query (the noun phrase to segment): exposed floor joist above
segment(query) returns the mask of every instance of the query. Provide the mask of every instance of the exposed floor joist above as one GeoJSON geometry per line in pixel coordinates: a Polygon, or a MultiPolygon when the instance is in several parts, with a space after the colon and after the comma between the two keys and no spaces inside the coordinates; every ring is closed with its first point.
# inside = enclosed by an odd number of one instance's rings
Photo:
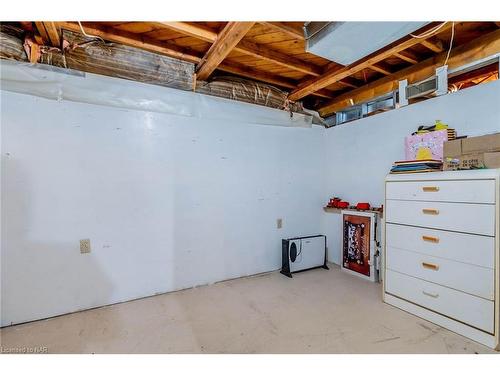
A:
{"type": "Polygon", "coordinates": [[[254,22],[229,22],[219,34],[210,48],[198,64],[196,69],[197,73],[197,78],[201,80],[206,80],[227,56],[231,51],[241,40],[254,24],[254,22]]]}
{"type": "MultiPolygon", "coordinates": [[[[318,109],[324,114],[339,108],[340,103],[346,104],[345,98],[367,97],[366,93],[384,79],[389,81],[430,59],[447,52],[450,45],[452,27],[454,36],[452,45],[454,49],[499,29],[497,22],[431,22],[411,35],[406,36],[355,62],[345,66],[306,51],[306,40],[303,28],[304,22],[261,21],[257,22],[175,22],[167,21],[145,22],[82,22],[82,27],[76,22],[37,21],[20,23],[23,28],[32,32],[36,43],[57,47],[62,46],[61,31],[65,29],[75,32],[96,36],[110,42],[119,43],[193,63],[197,66],[197,80],[201,81],[222,75],[233,75],[270,84],[289,92],[288,98],[292,101],[302,100],[307,108],[318,109]]],[[[31,60],[36,61],[38,46],[33,45],[31,60]]],[[[380,93],[383,89],[377,89],[371,93],[380,93]]]]}
{"type": "MultiPolygon", "coordinates": [[[[407,79],[411,82],[417,82],[434,74],[434,70],[443,64],[447,56],[447,50],[420,63],[373,82],[365,86],[339,96],[320,108],[319,111],[322,116],[326,116],[348,106],[360,103],[364,101],[391,91],[397,89],[399,80],[403,79],[407,79]]],[[[500,53],[500,30],[497,30],[476,39],[459,47],[451,50],[447,65],[451,69],[473,62],[492,55],[500,53]]]]}
{"type": "Polygon", "coordinates": [[[55,47],[60,47],[61,43],[60,34],[58,27],[55,22],[50,21],[48,22],[35,22],[36,27],[41,36],[43,41],[46,42],[55,47]]]}
{"type": "Polygon", "coordinates": [[[305,39],[303,31],[296,28],[292,26],[287,25],[285,22],[263,22],[263,25],[264,24],[277,29],[279,31],[287,34],[293,38],[296,38],[301,40],[305,39]]]}
{"type": "MultiPolygon", "coordinates": [[[[134,33],[115,29],[105,25],[88,25],[86,24],[84,29],[87,34],[102,38],[107,41],[119,43],[166,55],[175,58],[183,60],[197,63],[202,59],[193,52],[169,42],[161,41],[135,35],[134,33]]],[[[76,32],[81,32],[79,25],[75,23],[65,22],[60,22],[59,27],[76,32]]]]}
{"type": "MultiPolygon", "coordinates": [[[[283,66],[283,67],[293,69],[303,73],[315,76],[320,76],[323,70],[319,67],[302,61],[273,50],[264,46],[248,41],[241,41],[235,48],[236,51],[283,66]]],[[[217,33],[207,28],[192,23],[184,22],[164,22],[163,25],[179,32],[213,43],[217,38],[217,33]]]]}
{"type": "MultiPolygon", "coordinates": [[[[328,86],[346,77],[350,76],[367,68],[391,56],[396,55],[402,59],[404,59],[401,52],[420,43],[427,38],[416,38],[410,35],[393,43],[379,51],[377,51],[358,61],[339,69],[329,69],[326,73],[319,77],[305,81],[295,90],[289,96],[290,100],[298,100],[312,93],[317,90],[328,86]]],[[[416,34],[423,34],[436,27],[436,23],[431,23],[418,30],[416,34]]],[[[449,22],[439,29],[442,33],[451,27],[453,23],[449,22]]],[[[429,37],[435,35],[430,33],[429,37]]]]}

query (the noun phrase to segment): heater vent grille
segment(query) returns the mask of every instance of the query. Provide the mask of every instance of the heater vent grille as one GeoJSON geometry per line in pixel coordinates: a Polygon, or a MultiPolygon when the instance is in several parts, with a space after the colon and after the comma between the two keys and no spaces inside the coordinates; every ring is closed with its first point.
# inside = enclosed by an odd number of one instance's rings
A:
{"type": "Polygon", "coordinates": [[[337,114],[326,119],[327,126],[333,126],[366,117],[376,113],[396,108],[396,92],[392,92],[376,98],[370,101],[353,106],[345,109],[336,113],[337,114]]]}
{"type": "Polygon", "coordinates": [[[362,118],[363,117],[363,113],[362,106],[355,106],[342,111],[337,113],[336,124],[339,124],[351,121],[362,118]]]}
{"type": "Polygon", "coordinates": [[[425,81],[416,84],[410,85],[406,87],[406,98],[411,99],[420,97],[428,95],[434,93],[438,88],[438,76],[434,76],[429,79],[425,81]]]}

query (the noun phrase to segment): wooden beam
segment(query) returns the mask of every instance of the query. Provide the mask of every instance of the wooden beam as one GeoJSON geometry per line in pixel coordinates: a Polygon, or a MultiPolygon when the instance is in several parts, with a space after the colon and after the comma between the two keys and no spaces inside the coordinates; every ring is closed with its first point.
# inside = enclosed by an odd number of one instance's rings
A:
{"type": "Polygon", "coordinates": [[[226,72],[252,79],[267,83],[270,83],[280,87],[290,89],[295,87],[296,82],[286,78],[269,73],[260,71],[244,65],[231,62],[226,60],[219,65],[217,69],[226,72]]]}
{"type": "MultiPolygon", "coordinates": [[[[354,88],[358,88],[364,84],[360,81],[352,77],[346,77],[346,78],[339,81],[338,83],[346,87],[354,88]]],[[[343,66],[335,62],[330,62],[323,68],[323,72],[327,71],[333,67],[341,67],[343,66]]]]}
{"type": "Polygon", "coordinates": [[[291,37],[295,39],[303,40],[305,39],[303,31],[297,29],[291,26],[286,24],[283,22],[263,22],[261,23],[265,25],[275,29],[276,30],[286,34],[291,37]]]}
{"type": "Polygon", "coordinates": [[[49,22],[43,22],[50,41],[53,47],[61,47],[61,44],[60,31],[55,22],[51,21],[47,21],[49,22]]]}
{"type": "MultiPolygon", "coordinates": [[[[106,40],[131,46],[147,50],[183,60],[198,63],[202,58],[198,56],[191,51],[184,50],[178,46],[172,46],[167,43],[143,37],[127,32],[114,29],[100,25],[86,23],[84,26],[85,31],[92,35],[98,36],[106,40]]],[[[285,88],[291,89],[297,86],[297,82],[286,79],[282,77],[251,69],[242,65],[240,66],[225,61],[217,68],[220,70],[285,88]]],[[[57,24],[62,28],[75,32],[81,33],[80,27],[76,24],[68,22],[61,22],[57,24]]],[[[333,95],[330,91],[324,90],[319,92],[315,96],[331,99],[333,95]]]]}
{"type": "MultiPolygon", "coordinates": [[[[255,80],[274,85],[278,86],[282,88],[292,89],[297,86],[297,82],[280,76],[265,72],[254,69],[244,65],[231,62],[226,60],[219,65],[217,69],[218,70],[230,73],[255,80]]],[[[323,98],[332,99],[334,96],[332,92],[328,90],[320,90],[313,95],[323,98]]]]}
{"type": "MultiPolygon", "coordinates": [[[[325,105],[319,108],[320,114],[326,116],[334,112],[352,105],[361,103],[372,98],[388,93],[397,89],[399,81],[406,78],[411,83],[420,81],[435,74],[435,69],[443,64],[446,58],[447,50],[443,52],[419,63],[399,71],[391,75],[370,83],[362,87],[340,95],[336,98],[325,105]]],[[[497,30],[477,38],[468,43],[455,48],[451,52],[447,64],[450,70],[495,54],[500,53],[500,30],[497,30]]]]}
{"type": "MultiPolygon", "coordinates": [[[[325,89],[321,89],[323,90],[319,90],[312,95],[315,96],[323,98],[330,99],[331,99],[334,97],[334,93],[332,91],[325,89]]],[[[296,88],[296,85],[295,86],[296,88]]]]}
{"type": "Polygon", "coordinates": [[[399,52],[394,54],[394,55],[402,60],[410,63],[411,64],[417,64],[418,62],[418,60],[415,55],[410,53],[407,51],[403,51],[399,52]]]}
{"type": "MultiPolygon", "coordinates": [[[[338,69],[333,68],[321,76],[304,81],[302,84],[289,95],[289,100],[298,100],[308,95],[317,90],[328,86],[344,78],[354,74],[375,64],[397,53],[420,43],[424,39],[420,38],[415,38],[410,35],[407,35],[383,48],[357,61],[342,68],[338,69]]],[[[427,32],[435,27],[437,23],[432,23],[418,30],[415,34],[421,34],[427,32]]],[[[453,25],[449,22],[440,28],[438,32],[442,32],[449,29],[453,25]]],[[[431,33],[428,37],[433,36],[431,33]]]]}
{"type": "MultiPolygon", "coordinates": [[[[86,24],[83,26],[86,33],[103,38],[105,40],[139,48],[171,57],[195,63],[199,62],[201,58],[193,52],[168,42],[155,40],[150,38],[142,37],[136,34],[100,25],[86,24]]],[[[62,28],[75,32],[82,33],[79,26],[80,25],[68,22],[59,22],[58,25],[62,28]]]]}
{"type": "Polygon", "coordinates": [[[271,49],[261,44],[257,44],[243,39],[235,49],[237,51],[277,64],[284,67],[314,76],[320,76],[322,71],[321,67],[308,63],[296,58],[271,49]]]}
{"type": "Polygon", "coordinates": [[[202,59],[198,64],[196,70],[198,80],[206,80],[218,66],[227,56],[253,26],[255,22],[228,22],[224,29],[220,32],[215,41],[202,59]]]}
{"type": "Polygon", "coordinates": [[[362,85],[356,82],[358,81],[351,78],[352,77],[348,77],[338,82],[340,84],[346,87],[353,88],[357,88],[361,86],[362,85]]]}
{"type": "Polygon", "coordinates": [[[323,90],[319,90],[313,94],[313,96],[322,97],[320,98],[332,99],[333,96],[334,98],[334,93],[326,89],[321,89],[323,90]]]}
{"type": "Polygon", "coordinates": [[[52,21],[35,21],[35,25],[44,43],[59,48],[61,45],[60,31],[56,23],[52,21]]]}
{"type": "Polygon", "coordinates": [[[381,62],[378,63],[370,66],[368,68],[372,70],[380,73],[385,75],[389,75],[392,74],[392,71],[388,64],[381,62]]]}
{"type": "Polygon", "coordinates": [[[38,32],[42,38],[44,44],[48,44],[50,41],[49,37],[46,30],[43,22],[39,21],[35,21],[35,25],[38,32]]]}
{"type": "Polygon", "coordinates": [[[187,22],[154,22],[157,24],[168,28],[174,31],[209,42],[215,42],[218,33],[213,30],[199,24],[187,22]]]}
{"type": "MultiPolygon", "coordinates": [[[[202,58],[192,53],[194,52],[184,50],[178,46],[172,46],[167,43],[142,37],[131,33],[114,29],[100,25],[89,24],[85,23],[84,28],[87,33],[97,36],[109,41],[123,44],[147,50],[183,60],[198,63],[202,58]]],[[[220,70],[285,88],[291,89],[297,86],[297,82],[278,76],[259,71],[225,61],[217,68],[220,70]]],[[[61,28],[80,33],[82,33],[78,25],[70,22],[60,22],[58,24],[61,28]]],[[[331,99],[333,95],[330,91],[324,90],[319,92],[315,96],[331,99]]]]}
{"type": "Polygon", "coordinates": [[[37,63],[40,57],[40,46],[36,43],[31,43],[30,46],[30,50],[29,59],[30,63],[34,64],[37,63]]]}
{"type": "MultiPolygon", "coordinates": [[[[261,44],[257,44],[246,40],[241,40],[239,44],[233,49],[236,51],[262,59],[296,71],[315,76],[319,76],[323,73],[321,68],[293,57],[271,49],[261,44]]],[[[217,37],[217,33],[201,25],[185,22],[160,22],[159,24],[175,31],[181,33],[206,41],[213,43],[217,37]]]]}
{"type": "Polygon", "coordinates": [[[435,38],[431,38],[427,40],[423,40],[421,44],[422,45],[432,51],[436,53],[438,53],[443,52],[445,48],[444,49],[443,43],[439,40],[438,39],[432,40],[435,38]]]}

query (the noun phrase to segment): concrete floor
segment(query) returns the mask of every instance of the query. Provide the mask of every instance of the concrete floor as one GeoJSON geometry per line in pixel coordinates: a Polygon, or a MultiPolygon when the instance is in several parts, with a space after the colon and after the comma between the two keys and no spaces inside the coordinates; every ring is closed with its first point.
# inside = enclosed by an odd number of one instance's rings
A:
{"type": "Polygon", "coordinates": [[[293,279],[288,279],[277,272],[223,282],[216,284],[157,296],[2,329],[1,344],[3,348],[45,346],[49,353],[494,353],[486,347],[383,303],[380,286],[347,274],[333,265],[330,271],[321,269],[295,274],[293,279]]]}

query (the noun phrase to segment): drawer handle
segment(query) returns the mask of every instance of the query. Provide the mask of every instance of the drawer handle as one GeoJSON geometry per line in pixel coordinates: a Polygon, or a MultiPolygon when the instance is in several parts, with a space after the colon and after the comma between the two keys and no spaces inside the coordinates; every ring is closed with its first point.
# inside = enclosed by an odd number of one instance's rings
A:
{"type": "Polygon", "coordinates": [[[433,215],[437,215],[439,214],[439,210],[435,209],[422,209],[422,211],[424,214],[433,215]]]}
{"type": "Polygon", "coordinates": [[[422,238],[423,241],[431,242],[435,243],[439,243],[439,238],[430,236],[423,235],[422,238]]]}
{"type": "Polygon", "coordinates": [[[439,266],[435,264],[430,263],[422,262],[422,266],[425,268],[435,270],[435,271],[439,270],[439,266]]]}
{"type": "Polygon", "coordinates": [[[439,296],[439,294],[437,293],[431,293],[424,291],[422,291],[423,294],[433,298],[438,298],[439,296]]]}
{"type": "Polygon", "coordinates": [[[424,192],[435,192],[439,191],[439,187],[435,186],[426,186],[422,187],[422,189],[424,192]]]}

